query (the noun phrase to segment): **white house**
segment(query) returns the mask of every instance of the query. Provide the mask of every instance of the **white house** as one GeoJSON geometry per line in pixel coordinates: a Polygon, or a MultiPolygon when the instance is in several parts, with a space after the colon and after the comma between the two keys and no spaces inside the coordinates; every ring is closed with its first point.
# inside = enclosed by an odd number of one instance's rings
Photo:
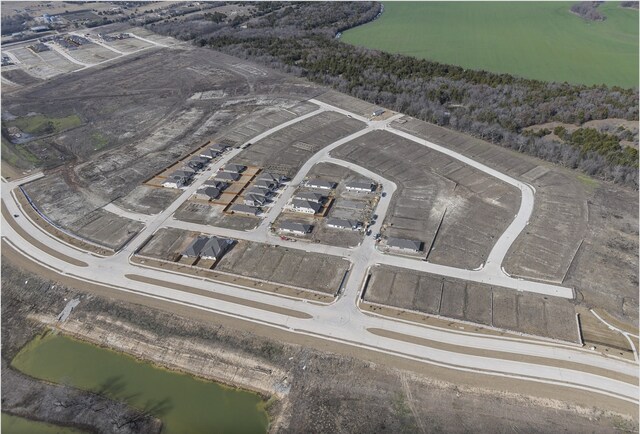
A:
{"type": "Polygon", "coordinates": [[[291,203],[291,207],[293,211],[308,214],[315,214],[319,212],[322,208],[322,207],[319,203],[311,202],[304,200],[293,199],[291,203]]]}
{"type": "Polygon", "coordinates": [[[348,191],[363,192],[372,192],[377,188],[377,184],[369,180],[364,181],[354,181],[346,183],[345,187],[348,191]]]}
{"type": "Polygon", "coordinates": [[[279,231],[284,232],[292,233],[300,235],[304,235],[310,232],[314,227],[311,225],[289,221],[283,221],[280,225],[279,231]]]}
{"type": "Polygon", "coordinates": [[[335,188],[336,184],[336,183],[319,179],[310,179],[305,182],[305,185],[309,187],[314,188],[328,190],[335,188]]]}

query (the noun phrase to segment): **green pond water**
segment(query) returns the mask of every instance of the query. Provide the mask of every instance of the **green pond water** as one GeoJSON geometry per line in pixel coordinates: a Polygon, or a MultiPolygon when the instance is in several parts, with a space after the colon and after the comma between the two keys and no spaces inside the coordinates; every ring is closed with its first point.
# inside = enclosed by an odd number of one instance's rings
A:
{"type": "Polygon", "coordinates": [[[65,427],[34,421],[20,417],[11,415],[6,413],[1,413],[1,431],[5,434],[85,434],[85,432],[77,429],[65,427]]]}
{"type": "Polygon", "coordinates": [[[164,422],[163,434],[212,433],[237,434],[265,433],[268,428],[268,417],[264,408],[264,401],[256,394],[225,387],[215,383],[198,379],[192,376],[159,368],[124,354],[105,349],[58,334],[48,333],[35,339],[22,349],[11,363],[15,368],[33,377],[96,392],[112,398],[123,400],[135,407],[149,411],[164,422]]]}

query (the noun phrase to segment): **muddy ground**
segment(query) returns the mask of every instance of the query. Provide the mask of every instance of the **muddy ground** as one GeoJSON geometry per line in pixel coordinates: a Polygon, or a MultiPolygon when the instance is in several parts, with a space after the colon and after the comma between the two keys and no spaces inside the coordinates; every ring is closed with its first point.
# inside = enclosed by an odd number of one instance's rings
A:
{"type": "Polygon", "coordinates": [[[602,432],[637,431],[637,422],[630,418],[592,408],[585,408],[559,402],[444,382],[428,375],[413,373],[386,365],[264,337],[264,330],[254,327],[255,332],[231,326],[227,321],[189,319],[176,314],[97,296],[85,296],[81,291],[65,288],[24,273],[15,268],[2,257],[3,357],[7,361],[42,327],[26,318],[53,319],[65,305],[63,297],[82,297],[82,301],[61,328],[74,335],[121,350],[145,352],[137,355],[164,365],[222,381],[232,373],[233,383],[239,386],[262,389],[277,398],[268,406],[272,419],[271,431],[280,433],[388,432],[392,433],[411,432],[602,432]]]}

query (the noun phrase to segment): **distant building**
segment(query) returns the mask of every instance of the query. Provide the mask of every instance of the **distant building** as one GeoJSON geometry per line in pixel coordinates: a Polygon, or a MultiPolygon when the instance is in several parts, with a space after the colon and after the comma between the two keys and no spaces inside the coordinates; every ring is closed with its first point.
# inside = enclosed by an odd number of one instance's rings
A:
{"type": "Polygon", "coordinates": [[[191,242],[187,248],[183,251],[182,255],[189,257],[199,257],[206,259],[218,260],[229,250],[233,243],[233,240],[229,239],[219,238],[214,236],[210,237],[203,236],[199,236],[191,242]]]}
{"type": "Polygon", "coordinates": [[[224,172],[217,172],[214,176],[214,180],[229,183],[237,180],[240,179],[240,175],[236,173],[224,172]]]}
{"type": "Polygon", "coordinates": [[[302,200],[306,200],[306,201],[318,203],[320,204],[324,202],[325,198],[326,197],[322,195],[317,193],[311,192],[301,192],[303,193],[298,193],[294,195],[294,199],[302,200]]]}
{"type": "Polygon", "coordinates": [[[266,198],[270,196],[272,194],[269,190],[257,187],[254,186],[246,190],[245,191],[245,196],[250,194],[253,195],[261,196],[266,198]]]}
{"type": "Polygon", "coordinates": [[[246,166],[233,164],[226,164],[222,170],[225,172],[234,173],[238,174],[242,172],[246,169],[246,166]]]}
{"type": "Polygon", "coordinates": [[[242,204],[233,204],[229,210],[233,213],[248,215],[253,216],[257,216],[260,210],[256,207],[242,204]]]}
{"type": "Polygon", "coordinates": [[[51,29],[47,26],[35,26],[30,28],[31,31],[37,33],[44,32],[49,30],[51,29]]]}
{"type": "Polygon", "coordinates": [[[206,195],[209,199],[210,200],[216,199],[220,196],[221,192],[220,190],[214,187],[207,187],[201,190],[200,189],[200,193],[206,195]]]}
{"type": "Polygon", "coordinates": [[[311,202],[304,200],[293,199],[291,204],[292,206],[292,210],[298,212],[309,214],[315,214],[319,212],[322,208],[320,204],[315,202],[311,202]]]}
{"type": "Polygon", "coordinates": [[[221,191],[225,189],[228,185],[224,182],[213,180],[208,180],[204,182],[200,188],[201,189],[207,188],[208,187],[212,187],[217,189],[221,191]]]}
{"type": "Polygon", "coordinates": [[[354,181],[346,183],[345,187],[348,191],[365,192],[372,192],[377,188],[377,184],[372,181],[369,180],[365,181],[354,181]]]}
{"type": "Polygon", "coordinates": [[[351,220],[336,218],[327,218],[326,221],[327,226],[332,228],[356,230],[361,226],[361,222],[351,220]]]}
{"type": "Polygon", "coordinates": [[[177,176],[168,176],[162,184],[163,187],[170,188],[180,188],[187,184],[187,180],[185,177],[177,176]]]}
{"type": "Polygon", "coordinates": [[[278,185],[272,181],[267,180],[263,179],[258,179],[260,180],[255,181],[253,185],[256,187],[270,191],[272,191],[278,188],[278,185]]]}
{"type": "Polygon", "coordinates": [[[394,249],[399,250],[405,251],[418,252],[422,250],[423,243],[421,241],[415,240],[406,239],[390,237],[387,241],[387,246],[394,249]]]}
{"type": "Polygon", "coordinates": [[[319,179],[310,179],[305,182],[305,185],[312,188],[330,190],[336,187],[336,183],[319,179]]]}
{"type": "Polygon", "coordinates": [[[284,232],[292,233],[300,235],[304,235],[311,232],[314,226],[307,224],[300,223],[289,221],[284,221],[280,223],[279,231],[284,232]]]}
{"type": "Polygon", "coordinates": [[[210,160],[215,158],[219,156],[220,153],[218,151],[211,149],[206,150],[201,152],[200,156],[206,158],[210,160]]]}
{"type": "Polygon", "coordinates": [[[287,178],[285,176],[277,174],[274,174],[270,172],[262,172],[257,178],[257,180],[264,180],[272,182],[278,185],[283,183],[287,178]]]}
{"type": "Polygon", "coordinates": [[[386,110],[380,109],[375,109],[377,110],[373,111],[372,116],[378,116],[382,115],[385,111],[386,110]]]}
{"type": "Polygon", "coordinates": [[[259,207],[263,205],[267,202],[267,199],[263,196],[251,194],[245,194],[243,201],[244,204],[250,206],[259,207]]]}
{"type": "Polygon", "coordinates": [[[229,146],[222,144],[215,144],[211,146],[211,149],[220,153],[222,153],[229,149],[229,146]]]}

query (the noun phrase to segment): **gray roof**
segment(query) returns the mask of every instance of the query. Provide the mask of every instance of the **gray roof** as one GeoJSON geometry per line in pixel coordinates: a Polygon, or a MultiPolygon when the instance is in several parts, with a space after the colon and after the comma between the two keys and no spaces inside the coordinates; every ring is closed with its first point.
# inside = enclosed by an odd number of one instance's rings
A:
{"type": "Polygon", "coordinates": [[[233,240],[214,237],[199,236],[191,242],[187,248],[182,252],[183,256],[192,257],[197,257],[199,256],[217,259],[227,251],[233,242],[233,240]]]}
{"type": "Polygon", "coordinates": [[[306,200],[303,200],[293,199],[292,203],[295,208],[308,208],[312,209],[315,213],[319,212],[322,208],[323,207],[319,204],[315,202],[311,202],[306,200]]]}
{"type": "Polygon", "coordinates": [[[231,206],[230,211],[247,214],[257,215],[257,214],[259,210],[257,207],[245,205],[243,204],[235,204],[231,206]]]}
{"type": "Polygon", "coordinates": [[[271,189],[277,187],[276,183],[272,181],[263,179],[259,179],[254,182],[254,186],[258,186],[256,187],[271,189]]]}
{"type": "Polygon", "coordinates": [[[333,182],[323,180],[319,179],[311,179],[306,181],[306,185],[313,187],[330,189],[334,188],[336,184],[333,182]]]}
{"type": "Polygon", "coordinates": [[[204,164],[208,164],[210,160],[207,158],[203,156],[197,156],[193,158],[192,161],[198,161],[203,163],[204,164]]]}
{"type": "Polygon", "coordinates": [[[406,249],[416,251],[420,251],[423,243],[421,241],[417,240],[404,239],[400,238],[389,237],[387,243],[388,246],[402,249],[406,249]]]}
{"type": "Polygon", "coordinates": [[[280,223],[280,229],[286,231],[298,232],[307,233],[311,231],[313,227],[312,225],[300,223],[289,221],[284,221],[280,223]]]}
{"type": "Polygon", "coordinates": [[[265,197],[269,192],[265,189],[254,186],[250,188],[245,191],[245,196],[249,194],[253,195],[257,195],[265,197]]]}
{"type": "Polygon", "coordinates": [[[215,199],[219,197],[221,192],[220,191],[220,190],[214,187],[207,187],[203,189],[200,191],[211,199],[215,199]]]}
{"type": "Polygon", "coordinates": [[[246,168],[246,166],[233,164],[226,164],[223,169],[225,172],[238,173],[243,172],[246,168]]]}
{"type": "Polygon", "coordinates": [[[279,174],[275,174],[270,172],[263,172],[256,178],[259,180],[266,180],[271,181],[275,183],[280,183],[284,176],[279,174]]]}
{"type": "Polygon", "coordinates": [[[229,148],[229,146],[222,144],[216,144],[212,145],[211,149],[218,151],[223,151],[229,148]]]}
{"type": "Polygon", "coordinates": [[[213,187],[219,190],[222,190],[227,187],[227,184],[223,182],[214,180],[207,180],[202,184],[202,188],[211,187],[213,187]]]}
{"type": "Polygon", "coordinates": [[[233,243],[233,240],[215,237],[209,237],[206,243],[202,248],[200,252],[200,256],[203,257],[215,259],[219,259],[230,248],[233,243]]]}
{"type": "Polygon", "coordinates": [[[374,189],[376,185],[373,181],[367,180],[365,181],[353,181],[346,183],[346,188],[349,189],[361,189],[372,190],[374,189]]]}
{"type": "Polygon", "coordinates": [[[357,228],[361,223],[357,221],[337,218],[327,218],[326,221],[327,225],[328,225],[340,228],[351,229],[357,228]]]}
{"type": "Polygon", "coordinates": [[[245,204],[248,205],[260,206],[262,205],[266,202],[266,198],[264,196],[260,195],[248,194],[247,196],[245,193],[244,200],[245,204]]]}
{"type": "Polygon", "coordinates": [[[211,159],[217,157],[219,154],[219,152],[215,150],[209,149],[202,152],[201,152],[200,156],[211,159]]]}
{"type": "Polygon", "coordinates": [[[298,199],[303,200],[315,202],[320,202],[324,200],[325,196],[322,195],[317,193],[311,192],[301,192],[303,193],[298,193],[294,195],[294,199],[298,199]]]}
{"type": "Polygon", "coordinates": [[[190,178],[194,176],[195,172],[191,170],[180,169],[175,171],[168,176],[172,177],[176,177],[174,176],[181,177],[190,178]]]}
{"type": "Polygon", "coordinates": [[[214,179],[218,180],[227,181],[231,180],[232,181],[238,180],[240,177],[240,175],[236,173],[224,172],[218,172],[214,177],[214,179]]]}
{"type": "Polygon", "coordinates": [[[195,238],[183,252],[182,255],[189,257],[198,257],[202,249],[207,242],[209,238],[202,236],[195,238]]]}

